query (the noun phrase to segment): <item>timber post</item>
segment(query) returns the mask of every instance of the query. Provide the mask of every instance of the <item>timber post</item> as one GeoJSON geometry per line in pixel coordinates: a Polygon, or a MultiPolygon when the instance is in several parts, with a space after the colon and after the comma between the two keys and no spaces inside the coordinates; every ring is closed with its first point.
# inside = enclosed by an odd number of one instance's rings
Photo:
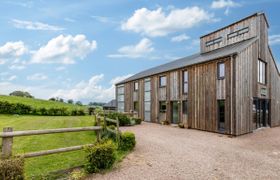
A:
{"type": "MultiPolygon", "coordinates": [[[[2,137],[2,150],[1,157],[2,159],[9,158],[12,156],[12,151],[13,141],[13,137],[2,137]]],[[[8,132],[13,132],[13,128],[11,127],[5,127],[7,128],[3,128],[3,133],[8,132]]]]}
{"type": "Polygon", "coordinates": [[[119,124],[119,120],[117,116],[116,118],[116,137],[118,145],[120,145],[120,137],[119,124]]]}
{"type": "MultiPolygon", "coordinates": [[[[100,142],[101,138],[100,130],[98,131],[96,131],[97,141],[98,142],[100,142]]],[[[95,115],[96,123],[97,121],[97,126],[100,126],[100,117],[95,115]]]]}

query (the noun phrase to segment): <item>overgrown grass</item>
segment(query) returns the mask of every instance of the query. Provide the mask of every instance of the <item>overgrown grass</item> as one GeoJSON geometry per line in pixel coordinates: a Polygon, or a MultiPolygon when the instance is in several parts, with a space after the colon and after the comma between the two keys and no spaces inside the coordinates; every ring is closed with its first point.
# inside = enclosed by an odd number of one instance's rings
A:
{"type": "MultiPolygon", "coordinates": [[[[13,151],[14,154],[21,154],[21,153],[37,151],[65,147],[78,145],[89,144],[95,142],[95,132],[76,132],[74,133],[68,133],[48,135],[30,136],[22,137],[18,137],[14,138],[13,151]]],[[[0,115],[0,130],[4,127],[13,127],[15,131],[21,130],[40,129],[60,128],[75,127],[92,126],[94,122],[93,116],[24,116],[4,115],[0,115]]],[[[81,151],[77,151],[34,158],[26,159],[25,166],[25,171],[26,179],[32,179],[33,176],[35,180],[38,179],[38,176],[48,174],[49,172],[61,170],[66,169],[77,166],[83,165],[85,162],[85,153],[82,149],[81,151]]]]}
{"type": "Polygon", "coordinates": [[[0,101],[6,101],[10,103],[20,103],[31,106],[31,107],[36,108],[47,108],[45,109],[54,108],[66,108],[69,110],[75,110],[73,109],[79,110],[77,109],[87,110],[86,106],[80,106],[72,104],[64,103],[60,102],[52,101],[37,99],[21,97],[14,96],[10,96],[0,95],[0,101]]]}

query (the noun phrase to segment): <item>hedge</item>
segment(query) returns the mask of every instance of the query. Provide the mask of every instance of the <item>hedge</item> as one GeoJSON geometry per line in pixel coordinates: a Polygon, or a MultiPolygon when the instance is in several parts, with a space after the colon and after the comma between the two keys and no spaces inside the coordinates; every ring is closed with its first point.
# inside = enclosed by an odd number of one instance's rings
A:
{"type": "Polygon", "coordinates": [[[23,180],[24,178],[24,159],[22,158],[12,158],[10,159],[6,159],[0,160],[0,179],[9,180],[23,180]]]}
{"type": "Polygon", "coordinates": [[[76,109],[72,110],[69,111],[68,109],[64,107],[60,108],[51,108],[47,109],[43,107],[44,108],[34,108],[28,105],[27,105],[20,103],[10,103],[6,101],[0,101],[0,114],[11,114],[30,115],[35,115],[54,116],[71,116],[69,115],[76,116],[81,116],[85,115],[85,114],[84,110],[78,109],[77,111],[76,109]]]}
{"type": "Polygon", "coordinates": [[[121,134],[120,143],[119,149],[125,151],[129,151],[133,150],[134,146],[135,148],[136,142],[134,133],[130,132],[125,132],[121,134]]]}

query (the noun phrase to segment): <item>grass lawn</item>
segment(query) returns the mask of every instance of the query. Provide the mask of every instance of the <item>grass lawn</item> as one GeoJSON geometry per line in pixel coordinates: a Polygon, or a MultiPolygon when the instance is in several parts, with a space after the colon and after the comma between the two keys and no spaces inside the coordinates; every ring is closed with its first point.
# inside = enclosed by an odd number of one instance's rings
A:
{"type": "MultiPolygon", "coordinates": [[[[13,149],[13,154],[19,154],[29,152],[52,149],[71,146],[87,144],[95,142],[95,132],[75,132],[73,133],[68,133],[48,135],[29,136],[23,137],[18,137],[14,138],[13,149]]],[[[0,115],[0,128],[2,132],[3,127],[13,127],[15,131],[22,130],[39,129],[62,128],[75,127],[92,126],[94,121],[93,116],[24,116],[4,115],[0,115]]],[[[26,159],[25,164],[25,169],[26,179],[29,179],[33,176],[44,175],[50,172],[55,171],[66,169],[76,166],[82,165],[85,161],[84,157],[85,153],[81,150],[82,151],[78,151],[65,153],[45,156],[26,159]]]]}
{"type": "Polygon", "coordinates": [[[61,108],[63,107],[69,109],[67,110],[80,109],[86,110],[87,109],[86,106],[80,106],[72,104],[64,103],[60,102],[52,101],[37,99],[21,97],[14,96],[10,96],[0,95],[0,101],[6,101],[12,103],[20,103],[28,105],[34,108],[47,108],[45,109],[54,108],[61,108]]]}

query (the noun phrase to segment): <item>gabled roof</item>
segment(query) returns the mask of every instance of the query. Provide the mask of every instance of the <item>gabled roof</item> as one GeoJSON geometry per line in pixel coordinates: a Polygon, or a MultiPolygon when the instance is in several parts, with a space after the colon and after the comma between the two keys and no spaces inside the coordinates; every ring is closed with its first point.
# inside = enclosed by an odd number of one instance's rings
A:
{"type": "Polygon", "coordinates": [[[177,69],[184,67],[209,61],[228,56],[239,53],[241,51],[256,41],[257,38],[252,38],[247,40],[243,41],[211,51],[203,54],[199,53],[190,56],[175,60],[165,64],[158,66],[149,69],[136,74],[116,84],[116,85],[121,84],[150,76],[177,69]]]}

